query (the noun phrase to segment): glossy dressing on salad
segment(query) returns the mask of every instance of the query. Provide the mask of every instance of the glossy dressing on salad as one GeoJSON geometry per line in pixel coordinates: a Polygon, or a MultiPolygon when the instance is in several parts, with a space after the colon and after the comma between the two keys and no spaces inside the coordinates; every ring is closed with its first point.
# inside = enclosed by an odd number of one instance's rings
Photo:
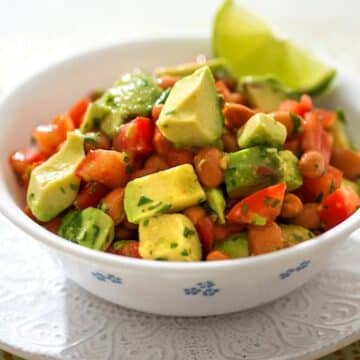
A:
{"type": "Polygon", "coordinates": [[[100,251],[126,256],[163,261],[212,261],[253,256],[283,249],[308,240],[335,226],[355,212],[360,203],[357,179],[360,174],[360,154],[352,148],[345,132],[344,114],[340,111],[331,111],[316,107],[309,95],[290,96],[280,89],[278,82],[268,78],[236,81],[223,59],[213,59],[206,63],[190,63],[159,70],[152,76],[136,72],[125,75],[109,89],[84,97],[69,110],[55,117],[50,124],[39,126],[32,133],[35,144],[10,155],[10,163],[26,192],[27,205],[25,212],[37,222],[69,241],[100,251]]]}

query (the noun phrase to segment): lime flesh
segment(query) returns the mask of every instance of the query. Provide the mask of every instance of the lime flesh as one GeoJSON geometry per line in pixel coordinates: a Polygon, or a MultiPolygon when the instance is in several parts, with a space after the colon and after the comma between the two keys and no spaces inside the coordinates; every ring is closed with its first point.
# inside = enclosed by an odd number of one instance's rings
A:
{"type": "Polygon", "coordinates": [[[326,89],[335,75],[335,70],[323,64],[305,51],[287,40],[277,38],[263,19],[236,4],[234,0],[225,0],[222,6],[218,11],[214,20],[213,31],[213,48],[216,56],[220,56],[226,59],[236,76],[240,78],[247,76],[256,76],[273,75],[289,89],[295,92],[301,92],[315,95],[326,89]]]}

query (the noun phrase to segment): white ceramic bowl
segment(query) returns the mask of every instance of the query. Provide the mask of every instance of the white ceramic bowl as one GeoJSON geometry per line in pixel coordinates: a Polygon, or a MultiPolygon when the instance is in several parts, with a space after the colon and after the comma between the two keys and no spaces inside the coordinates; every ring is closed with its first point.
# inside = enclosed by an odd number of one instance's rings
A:
{"type": "MultiPolygon", "coordinates": [[[[51,66],[17,86],[4,97],[0,105],[1,132],[0,137],[0,206],[3,214],[26,233],[44,244],[63,263],[67,276],[92,293],[112,302],[130,308],[163,315],[198,316],[228,313],[256,306],[277,298],[295,289],[314,276],[323,266],[330,255],[360,225],[360,215],[359,211],[337,227],[314,239],[292,248],[252,258],[215,262],[182,263],[160,262],[133,259],[94,251],[57,237],[32,221],[21,210],[25,197],[7,163],[9,153],[28,144],[30,134],[35,125],[48,122],[54,115],[67,109],[76,100],[92,89],[108,86],[121,74],[138,67],[150,72],[156,66],[186,61],[201,53],[210,54],[207,40],[196,38],[175,38],[171,39],[158,39],[120,44],[95,50],[75,56],[51,66]]],[[[360,134],[359,125],[355,121],[359,111],[360,82],[345,76],[339,81],[336,89],[324,100],[345,108],[350,116],[352,130],[360,134]]]]}

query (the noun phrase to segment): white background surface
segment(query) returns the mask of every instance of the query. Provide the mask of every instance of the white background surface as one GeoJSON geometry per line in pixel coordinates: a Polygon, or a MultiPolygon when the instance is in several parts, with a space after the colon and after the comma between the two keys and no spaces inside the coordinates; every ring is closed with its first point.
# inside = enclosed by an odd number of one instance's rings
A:
{"type": "MultiPolygon", "coordinates": [[[[129,38],[166,34],[187,34],[195,31],[210,34],[212,16],[222,0],[104,0],[100,1],[86,0],[0,0],[0,87],[5,87],[13,81],[38,69],[41,65],[65,56],[69,53],[129,38]]],[[[360,73],[360,1],[354,0],[331,1],[327,0],[242,0],[238,1],[261,13],[280,31],[289,35],[304,46],[325,52],[338,62],[344,65],[349,69],[360,73]]]]}

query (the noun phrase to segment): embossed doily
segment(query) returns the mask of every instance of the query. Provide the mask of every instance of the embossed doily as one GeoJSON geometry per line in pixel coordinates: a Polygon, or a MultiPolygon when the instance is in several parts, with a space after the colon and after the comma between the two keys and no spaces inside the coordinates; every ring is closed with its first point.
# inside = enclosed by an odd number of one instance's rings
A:
{"type": "Polygon", "coordinates": [[[105,302],[84,291],[72,282],[65,279],[60,265],[49,256],[43,247],[13,227],[0,216],[1,239],[0,254],[0,347],[31,359],[105,360],[156,359],[202,360],[239,359],[255,360],[282,359],[307,359],[316,358],[360,338],[360,242],[352,241],[330,262],[326,270],[302,288],[279,300],[259,308],[230,315],[195,319],[160,317],[125,309],[105,302]]]}

